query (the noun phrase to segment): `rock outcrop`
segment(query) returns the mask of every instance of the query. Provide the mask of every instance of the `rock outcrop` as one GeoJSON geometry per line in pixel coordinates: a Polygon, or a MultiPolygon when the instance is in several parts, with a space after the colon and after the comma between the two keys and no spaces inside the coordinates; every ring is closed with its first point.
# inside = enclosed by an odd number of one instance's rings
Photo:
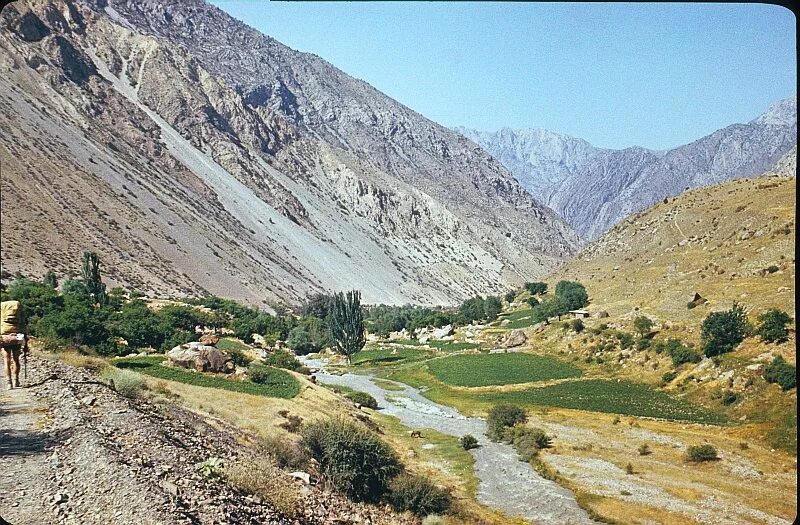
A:
{"type": "Polygon", "coordinates": [[[96,250],[109,272],[108,281],[159,295],[209,292],[253,303],[298,302],[309,293],[360,288],[366,303],[451,304],[477,294],[497,293],[550,271],[576,250],[577,236],[554,212],[532,198],[503,166],[475,144],[429,120],[315,56],[294,51],[200,0],[160,1],[36,0],[9,6],[0,15],[0,127],[0,152],[3,157],[3,205],[2,254],[4,270],[39,276],[52,268],[60,277],[78,266],[73,255],[83,249],[96,250]]]}
{"type": "Polygon", "coordinates": [[[194,342],[176,346],[165,354],[170,365],[195,370],[198,372],[205,372],[226,373],[234,371],[234,365],[229,355],[225,352],[212,346],[208,346],[198,342],[194,342]]]}

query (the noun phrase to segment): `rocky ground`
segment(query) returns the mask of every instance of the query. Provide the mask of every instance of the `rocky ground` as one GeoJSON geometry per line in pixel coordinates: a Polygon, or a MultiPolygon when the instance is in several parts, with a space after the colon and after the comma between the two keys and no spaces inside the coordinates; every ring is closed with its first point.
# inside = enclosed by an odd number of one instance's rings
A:
{"type": "Polygon", "coordinates": [[[226,462],[251,452],[245,435],[218,422],[207,420],[164,401],[131,400],[120,395],[90,372],[48,360],[30,358],[27,387],[8,391],[4,379],[0,387],[0,518],[15,525],[139,523],[157,524],[294,523],[401,523],[408,520],[374,507],[353,504],[339,497],[289,477],[275,480],[276,484],[293,484],[301,498],[296,518],[290,519],[259,500],[242,493],[222,478],[205,478],[194,465],[215,456],[226,462]]]}

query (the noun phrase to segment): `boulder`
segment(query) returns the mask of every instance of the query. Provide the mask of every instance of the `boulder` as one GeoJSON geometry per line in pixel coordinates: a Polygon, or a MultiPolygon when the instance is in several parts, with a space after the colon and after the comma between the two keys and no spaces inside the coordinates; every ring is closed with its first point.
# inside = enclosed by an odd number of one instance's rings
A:
{"type": "Polygon", "coordinates": [[[423,345],[428,343],[430,338],[429,337],[428,335],[423,335],[418,338],[418,342],[423,345]]]}
{"type": "Polygon", "coordinates": [[[212,346],[205,345],[199,342],[193,342],[174,347],[166,354],[169,364],[182,368],[193,369],[199,372],[230,372],[234,370],[234,365],[229,355],[225,352],[212,346]]]}
{"type": "Polygon", "coordinates": [[[609,317],[609,313],[606,311],[600,311],[596,313],[594,317],[599,319],[600,318],[607,318],[609,317]]]}
{"type": "Polygon", "coordinates": [[[514,329],[509,333],[504,342],[504,347],[509,348],[519,346],[523,344],[527,341],[527,337],[523,331],[519,329],[514,329]]]}
{"type": "Polygon", "coordinates": [[[504,319],[500,322],[500,326],[507,326],[511,324],[511,321],[508,319],[504,319]]]}
{"type": "Polygon", "coordinates": [[[441,339],[445,337],[453,334],[453,326],[450,324],[446,325],[446,326],[433,330],[432,337],[436,339],[441,339]]]}
{"type": "Polygon", "coordinates": [[[199,342],[203,343],[204,345],[211,346],[216,346],[220,339],[219,335],[213,334],[204,334],[199,338],[199,342]]]}

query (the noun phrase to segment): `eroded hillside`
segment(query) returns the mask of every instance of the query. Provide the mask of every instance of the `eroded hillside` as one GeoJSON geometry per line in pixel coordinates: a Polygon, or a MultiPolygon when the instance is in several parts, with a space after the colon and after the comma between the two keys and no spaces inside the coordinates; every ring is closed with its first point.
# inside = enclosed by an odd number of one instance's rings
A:
{"type": "Polygon", "coordinates": [[[359,287],[369,302],[451,303],[472,294],[494,292],[552,269],[575,249],[576,236],[552,211],[532,199],[500,164],[467,140],[417,114],[312,55],[295,52],[202,2],[155,3],[19,1],[2,11],[1,61],[3,250],[3,270],[41,276],[49,268],[64,276],[77,252],[95,250],[108,265],[112,281],[158,295],[209,292],[250,301],[296,301],[310,292],[359,287]]]}

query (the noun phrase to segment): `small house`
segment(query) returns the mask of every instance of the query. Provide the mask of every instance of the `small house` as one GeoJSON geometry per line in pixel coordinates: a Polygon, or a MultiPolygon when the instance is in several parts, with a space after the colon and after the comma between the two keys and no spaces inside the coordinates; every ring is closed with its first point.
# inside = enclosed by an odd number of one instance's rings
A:
{"type": "Polygon", "coordinates": [[[569,313],[573,318],[578,319],[584,319],[589,317],[589,312],[585,310],[580,309],[578,310],[570,310],[569,313]]]}

